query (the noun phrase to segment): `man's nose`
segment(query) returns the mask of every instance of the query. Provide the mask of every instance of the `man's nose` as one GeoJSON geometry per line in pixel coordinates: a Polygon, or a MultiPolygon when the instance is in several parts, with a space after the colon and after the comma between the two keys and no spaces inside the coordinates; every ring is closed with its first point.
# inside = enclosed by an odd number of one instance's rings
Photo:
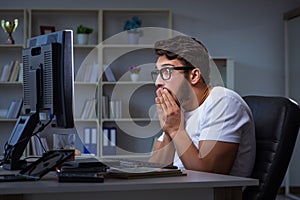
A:
{"type": "Polygon", "coordinates": [[[155,84],[156,87],[160,87],[164,85],[164,81],[159,74],[156,79],[155,84]]]}

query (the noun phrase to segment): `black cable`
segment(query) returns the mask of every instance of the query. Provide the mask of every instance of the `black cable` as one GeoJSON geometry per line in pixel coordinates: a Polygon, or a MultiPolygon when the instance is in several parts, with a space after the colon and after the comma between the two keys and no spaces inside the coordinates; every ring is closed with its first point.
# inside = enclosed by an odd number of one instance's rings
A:
{"type": "Polygon", "coordinates": [[[36,134],[37,135],[33,135],[38,138],[40,144],[44,152],[46,152],[46,150],[41,140],[40,136],[36,134]]]}
{"type": "MultiPolygon", "coordinates": [[[[29,136],[30,139],[33,135],[34,136],[40,132],[41,132],[51,123],[53,118],[49,118],[51,119],[45,124],[42,124],[40,128],[35,132],[32,134],[31,135],[26,137],[21,140],[19,140],[16,144],[12,145],[11,144],[10,147],[6,141],[4,151],[4,156],[3,158],[0,162],[0,166],[2,166],[3,165],[5,161],[7,161],[11,153],[11,152],[15,147],[15,146],[24,141],[28,139],[29,136]],[[8,148],[9,146],[9,150],[8,148]]],[[[43,145],[42,146],[45,152],[45,149],[43,145]]],[[[41,144],[40,137],[39,139],[39,140],[41,144]]]]}
{"type": "Polygon", "coordinates": [[[52,118],[45,124],[41,124],[41,127],[35,132],[30,136],[33,136],[39,133],[40,132],[41,132],[52,122],[52,118]]]}
{"type": "Polygon", "coordinates": [[[46,150],[43,144],[39,135],[37,134],[41,132],[51,123],[52,119],[52,117],[46,124],[42,124],[40,128],[35,132],[33,133],[31,137],[34,136],[36,136],[37,137],[42,148],[45,153],[46,151],[46,150]]]}
{"type": "Polygon", "coordinates": [[[8,148],[8,144],[6,141],[4,148],[4,156],[2,160],[0,162],[0,166],[2,166],[7,159],[8,161],[9,156],[11,152],[14,148],[14,146],[10,146],[9,150],[8,148]]]}

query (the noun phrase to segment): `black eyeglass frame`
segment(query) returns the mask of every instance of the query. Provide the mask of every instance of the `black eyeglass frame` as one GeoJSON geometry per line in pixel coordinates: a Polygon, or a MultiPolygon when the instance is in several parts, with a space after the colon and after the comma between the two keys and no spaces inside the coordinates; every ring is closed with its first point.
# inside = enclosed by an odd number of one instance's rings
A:
{"type": "Polygon", "coordinates": [[[151,73],[151,77],[154,82],[155,82],[158,76],[158,73],[162,79],[165,80],[169,80],[171,77],[171,71],[174,70],[182,70],[187,71],[195,69],[195,67],[189,66],[178,66],[176,67],[164,67],[159,70],[157,69],[152,71],[151,73]],[[163,71],[164,70],[168,70],[169,77],[168,78],[164,78],[163,71]]]}

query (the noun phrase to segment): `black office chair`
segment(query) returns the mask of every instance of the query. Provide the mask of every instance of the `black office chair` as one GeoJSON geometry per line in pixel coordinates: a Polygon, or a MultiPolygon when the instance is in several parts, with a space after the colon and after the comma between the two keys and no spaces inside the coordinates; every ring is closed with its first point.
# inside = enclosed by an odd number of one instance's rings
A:
{"type": "Polygon", "coordinates": [[[282,97],[245,96],[244,99],[249,106],[253,114],[255,124],[256,140],[256,159],[253,171],[252,172],[251,178],[259,179],[259,186],[249,186],[244,189],[243,194],[243,199],[248,200],[271,200],[276,198],[277,193],[286,173],[293,151],[299,129],[300,121],[300,109],[298,105],[289,99],[282,97]]]}

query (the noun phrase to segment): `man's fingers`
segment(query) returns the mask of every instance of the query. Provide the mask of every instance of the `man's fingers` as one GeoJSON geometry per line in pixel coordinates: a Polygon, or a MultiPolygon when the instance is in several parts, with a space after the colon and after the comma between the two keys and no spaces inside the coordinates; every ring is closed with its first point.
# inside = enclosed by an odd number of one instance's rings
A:
{"type": "Polygon", "coordinates": [[[157,104],[161,104],[159,105],[164,112],[168,112],[168,110],[173,108],[178,105],[175,100],[174,98],[168,89],[164,88],[159,88],[156,92],[157,94],[157,98],[156,96],[155,103],[157,104]]]}
{"type": "Polygon", "coordinates": [[[155,103],[157,104],[161,104],[160,98],[158,97],[155,98],[155,103]]]}
{"type": "Polygon", "coordinates": [[[174,98],[169,91],[170,90],[164,89],[163,90],[162,96],[168,107],[169,106],[173,106],[177,105],[174,98]]]}

